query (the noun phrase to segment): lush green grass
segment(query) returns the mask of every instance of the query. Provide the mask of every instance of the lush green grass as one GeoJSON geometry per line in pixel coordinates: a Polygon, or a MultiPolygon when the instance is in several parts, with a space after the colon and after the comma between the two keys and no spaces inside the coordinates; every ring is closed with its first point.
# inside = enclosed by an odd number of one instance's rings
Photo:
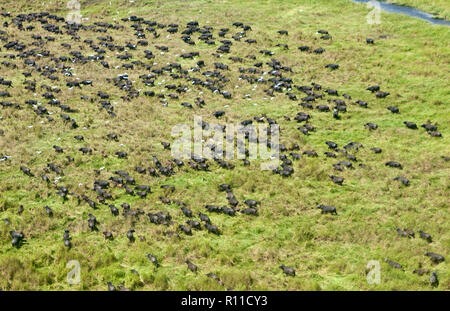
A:
{"type": "MultiPolygon", "coordinates": [[[[83,17],[89,17],[88,23],[104,20],[109,22],[132,14],[161,22],[184,25],[191,20],[214,27],[215,38],[218,28],[227,27],[235,32],[232,22],[241,21],[253,27],[247,36],[258,41],[257,46],[233,41],[231,56],[255,55],[259,61],[267,62],[271,59],[257,52],[265,48],[276,52],[274,57],[293,68],[292,78],[297,86],[315,82],[351,95],[347,113],[335,121],[330,114],[302,108],[282,94],[267,100],[261,84],[252,92],[253,85],[238,80],[237,68],[252,66],[256,61],[245,59],[245,64],[233,63],[226,57],[219,60],[211,55],[219,46],[185,45],[175,33],[169,41],[163,29],[158,39],[148,38],[158,65],[178,61],[186,69],[194,65],[197,60],[184,60],[174,55],[199,50],[209,69],[217,61],[227,63],[233,70],[224,74],[231,79],[226,89],[234,93],[231,101],[204,90],[205,108],[191,111],[179,106],[182,101],[192,102],[199,95],[196,89],[163,107],[158,100],[140,97],[127,103],[119,99],[124,93],[105,81],[125,69],[104,70],[99,64],[73,64],[78,78],[94,80],[94,87],[67,90],[64,79],[54,83],[34,72],[38,87],[43,84],[61,86],[62,92],[56,98],[80,111],[71,115],[81,127],[71,131],[56,115],[54,124],[45,122],[27,107],[22,110],[7,108],[1,110],[0,128],[6,132],[0,139],[0,153],[13,157],[0,163],[0,219],[9,218],[11,225],[0,222],[0,290],[105,290],[107,280],[137,290],[371,290],[429,290],[428,275],[421,277],[411,272],[420,266],[438,272],[441,291],[450,289],[449,260],[434,266],[423,252],[432,251],[447,256],[450,245],[449,220],[449,165],[440,156],[450,156],[450,92],[448,82],[450,59],[450,29],[404,16],[383,13],[381,25],[367,25],[366,18],[368,8],[345,0],[275,1],[237,1],[134,1],[81,1],[83,17]],[[170,129],[178,123],[193,125],[193,115],[201,115],[206,122],[217,123],[211,112],[224,108],[227,114],[220,123],[236,123],[263,113],[277,120],[281,128],[281,142],[288,146],[298,142],[302,151],[315,149],[319,158],[304,157],[294,164],[295,173],[289,179],[259,169],[258,160],[246,168],[237,159],[235,170],[225,170],[212,163],[210,172],[198,172],[184,166],[172,177],[155,178],[134,173],[134,166],[149,166],[154,153],[166,164],[172,157],[161,147],[160,141],[172,141],[170,129]],[[65,174],[58,182],[76,193],[96,197],[90,189],[95,178],[107,179],[117,169],[128,170],[139,184],[152,185],[153,192],[144,200],[124,195],[121,189],[112,189],[116,206],[124,202],[147,211],[169,211],[177,224],[186,220],[177,206],[162,204],[157,197],[167,195],[174,200],[182,200],[196,213],[204,210],[204,204],[226,204],[225,194],[218,191],[218,184],[230,183],[238,200],[253,199],[262,201],[259,217],[240,215],[233,217],[211,214],[211,219],[224,233],[218,237],[201,230],[191,237],[171,238],[163,236],[164,227],[151,224],[144,214],[135,221],[113,216],[104,204],[95,212],[86,204],[70,199],[65,203],[37,177],[29,178],[19,171],[21,165],[28,166],[38,176],[49,161],[61,165],[65,174]],[[355,156],[367,166],[336,173],[331,165],[339,160],[324,158],[325,140],[333,140],[341,147],[352,140],[365,145],[355,156]],[[113,119],[95,105],[79,100],[81,95],[95,96],[99,89],[111,94],[118,117],[113,119]],[[296,121],[286,121],[283,116],[294,117],[298,111],[310,112],[316,131],[307,137],[298,132],[296,121]],[[409,130],[402,123],[406,120],[421,124],[429,120],[438,125],[443,138],[431,138],[423,129],[409,130]],[[420,238],[410,239],[397,237],[396,226],[431,233],[434,241],[430,245],[420,238]],[[81,284],[68,285],[66,263],[73,258],[81,263],[81,284]],[[371,259],[381,262],[381,284],[372,284],[366,282],[366,265],[371,259]],[[20,249],[12,248],[9,230],[23,230],[27,241],[20,249]],[[377,83],[392,94],[384,100],[378,100],[364,88],[377,83]],[[337,206],[338,216],[321,215],[316,206],[322,203],[337,206]],[[297,46],[325,47],[326,52],[320,56],[299,52],[297,46]],[[130,244],[124,234],[132,227],[147,240],[130,244]],[[88,231],[87,218],[90,212],[100,221],[99,234],[88,231]],[[71,232],[73,247],[69,250],[62,244],[62,234],[67,227],[71,232]],[[286,277],[278,267],[281,263],[296,268],[297,277],[286,277]],[[330,41],[321,41],[315,33],[320,29],[327,29],[334,38],[330,41]],[[402,163],[403,171],[386,168],[384,163],[390,159],[402,163]],[[200,272],[196,275],[186,269],[186,257],[198,265],[200,272]],[[392,179],[399,175],[407,176],[412,184],[407,188],[392,179]],[[334,185],[328,177],[332,174],[345,177],[344,186],[334,185]],[[145,257],[152,252],[162,263],[157,270],[145,257]],[[385,258],[401,263],[405,271],[395,270],[384,262],[385,258]],[[120,142],[110,142],[103,138],[110,132],[120,133],[120,142]],[[163,184],[173,184],[177,191],[168,195],[158,187],[163,184]],[[224,287],[204,275],[209,272],[217,273],[223,281],[224,287]],[[83,155],[77,150],[85,145],[94,149],[93,156],[83,155]],[[379,129],[371,133],[363,127],[366,122],[378,123],[379,129]],[[161,56],[153,45],[168,45],[170,52],[161,56]],[[113,231],[116,240],[105,241],[100,231],[113,231]],[[128,160],[117,159],[113,153],[120,150],[129,152],[128,160]],[[323,68],[327,63],[338,63],[341,69],[331,72],[323,68]],[[48,204],[55,212],[54,218],[46,217],[43,207],[48,204]],[[395,116],[385,108],[390,105],[399,106],[401,113],[395,116]],[[352,104],[357,99],[369,102],[368,110],[352,104]],[[55,144],[64,148],[66,154],[56,154],[52,148],[55,144]],[[289,36],[281,37],[276,32],[281,29],[289,30],[289,36]],[[370,147],[381,147],[384,153],[372,154],[370,147]],[[275,47],[277,43],[289,43],[289,50],[275,47]],[[84,135],[85,143],[74,140],[74,135],[84,135]],[[375,38],[375,45],[365,44],[366,37],[375,38]],[[64,158],[68,153],[76,159],[70,163],[64,158]],[[20,204],[26,209],[21,215],[16,214],[20,204]],[[252,93],[252,100],[243,99],[246,93],[252,93]],[[103,168],[99,177],[92,170],[103,168]]],[[[66,14],[63,1],[21,1],[6,0],[2,6],[14,13],[46,10],[66,14]]],[[[1,76],[13,80],[12,101],[20,103],[35,96],[20,87],[24,79],[20,73],[1,65],[1,76]]],[[[69,54],[59,44],[69,41],[75,49],[83,40],[103,35],[80,30],[81,42],[70,42],[70,36],[62,35],[44,47],[58,56],[69,54]]],[[[118,45],[137,41],[128,29],[109,31],[118,45]]],[[[31,43],[31,35],[11,29],[12,37],[31,43]]],[[[142,71],[128,73],[142,90],[148,89],[138,79],[142,71]]],[[[120,65],[114,53],[108,51],[108,63],[120,65]]],[[[143,52],[134,52],[133,60],[142,59],[143,52]]],[[[11,60],[24,70],[22,59],[11,60]]],[[[171,81],[168,75],[160,88],[171,81]]],[[[87,47],[83,54],[94,53],[87,47]]],[[[59,109],[47,107],[58,114],[59,109]]]]}

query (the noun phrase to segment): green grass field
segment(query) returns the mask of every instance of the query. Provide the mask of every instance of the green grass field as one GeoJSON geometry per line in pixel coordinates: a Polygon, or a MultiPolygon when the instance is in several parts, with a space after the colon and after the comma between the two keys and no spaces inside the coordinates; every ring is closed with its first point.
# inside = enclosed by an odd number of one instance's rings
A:
{"type": "MultiPolygon", "coordinates": [[[[1,26],[8,18],[0,16],[0,30],[7,30],[8,40],[1,44],[0,59],[17,65],[17,69],[0,63],[0,76],[13,82],[13,89],[0,85],[0,91],[9,91],[13,97],[0,100],[21,104],[21,110],[10,107],[0,108],[0,155],[12,156],[0,164],[0,290],[106,290],[108,281],[138,290],[450,290],[450,274],[448,256],[450,245],[450,162],[442,157],[450,157],[450,28],[400,15],[382,13],[381,24],[366,24],[367,7],[344,0],[273,1],[269,0],[247,1],[228,0],[216,1],[80,0],[84,24],[119,22],[127,28],[100,33],[80,29],[78,43],[66,34],[50,34],[37,23],[33,32],[21,31],[11,25],[7,28],[1,26]],[[235,124],[262,114],[278,121],[281,131],[280,142],[289,147],[296,142],[301,151],[316,150],[318,158],[304,156],[293,163],[294,174],[287,178],[259,168],[259,159],[244,167],[241,160],[233,160],[234,170],[225,169],[210,161],[210,172],[195,171],[187,165],[175,169],[176,175],[155,177],[136,173],[135,166],[152,167],[152,155],[156,155],[166,166],[172,158],[161,142],[173,142],[170,129],[177,124],[193,125],[194,115],[210,123],[235,124]],[[129,23],[119,20],[131,15],[168,24],[177,22],[182,30],[191,19],[212,27],[216,45],[207,45],[191,35],[196,44],[191,46],[180,40],[180,32],[169,36],[165,29],[158,29],[158,39],[146,33],[150,45],[131,52],[133,59],[125,62],[116,58],[116,53],[105,48],[111,68],[106,70],[97,62],[63,64],[73,67],[76,77],[66,77],[58,71],[59,81],[52,81],[24,63],[22,58],[8,59],[2,56],[16,52],[3,48],[8,41],[17,40],[34,48],[49,50],[52,56],[70,56],[70,51],[60,45],[66,42],[84,55],[96,54],[83,40],[111,35],[116,46],[138,41],[129,23]],[[224,62],[231,69],[222,73],[230,79],[225,88],[234,94],[231,100],[195,87],[164,107],[157,97],[140,96],[129,101],[121,100],[125,93],[106,80],[126,71],[141,92],[152,89],[159,94],[166,84],[189,84],[184,80],[174,80],[166,73],[155,80],[155,87],[146,87],[138,76],[149,72],[142,68],[128,70],[114,66],[139,60],[159,68],[175,61],[188,70],[201,59],[208,65],[201,70],[214,70],[213,62],[224,62]],[[350,95],[346,112],[336,121],[331,114],[298,106],[303,94],[293,89],[299,100],[293,101],[282,93],[275,93],[272,100],[263,90],[271,84],[255,85],[239,79],[238,67],[250,68],[257,61],[263,62],[263,72],[272,69],[266,65],[272,57],[293,68],[291,73],[284,73],[297,85],[309,85],[314,82],[350,95]],[[168,227],[152,224],[146,214],[136,217],[112,216],[107,204],[99,204],[96,210],[71,196],[64,203],[53,184],[66,186],[72,192],[96,199],[92,186],[95,179],[107,179],[117,170],[127,170],[139,185],[150,185],[153,191],[144,199],[128,195],[119,186],[109,189],[118,208],[124,201],[147,212],[168,211],[175,223],[168,227]],[[179,232],[180,238],[162,235],[165,230],[177,231],[177,226],[187,220],[176,204],[162,204],[160,196],[183,201],[195,213],[206,213],[222,232],[220,237],[201,229],[188,236],[179,232]],[[226,196],[218,188],[221,183],[230,183],[241,208],[245,199],[261,201],[258,217],[237,213],[235,217],[205,212],[205,204],[227,205],[226,196]],[[335,171],[332,165],[341,160],[324,157],[329,139],[341,147],[352,141],[361,143],[353,170],[335,171]],[[62,88],[54,97],[78,111],[69,115],[80,125],[74,130],[59,117],[61,111],[42,97],[44,84],[62,88]],[[220,59],[213,56],[222,39],[216,34],[220,28],[231,28],[225,38],[233,41],[231,52],[220,59]],[[299,111],[307,111],[316,130],[308,136],[302,135],[294,118],[299,111]],[[239,30],[232,25],[236,21],[252,26],[246,37],[258,40],[252,45],[230,39],[239,30]],[[24,101],[35,98],[55,114],[53,123],[38,115],[24,101]],[[110,94],[117,117],[113,118],[98,106],[98,90],[110,94]],[[381,283],[367,283],[367,262],[377,259],[381,266],[381,283]],[[81,283],[70,285],[67,281],[69,260],[78,260],[81,266],[81,283]],[[64,174],[47,173],[52,181],[48,186],[40,177],[48,163],[55,163],[63,168],[64,174]],[[429,273],[422,276],[412,273],[416,268],[438,272],[440,285],[435,288],[429,285],[429,273]],[[32,45],[31,34],[52,35],[57,39],[41,47],[32,45]],[[11,246],[10,230],[23,231],[26,241],[19,249],[11,246]],[[65,83],[76,78],[93,80],[93,86],[68,89],[65,83]],[[377,84],[392,95],[379,100],[365,88],[377,84]],[[431,137],[420,125],[429,122],[436,124],[443,137],[431,137]],[[316,207],[319,203],[337,207],[338,215],[323,215],[316,207]],[[199,95],[206,101],[205,107],[184,108],[180,102],[193,102],[199,95]],[[92,212],[99,222],[99,232],[89,231],[87,218],[92,212]],[[444,262],[434,265],[424,252],[435,252],[447,258],[444,262]],[[414,229],[416,238],[399,237],[396,227],[414,229]],[[302,45],[326,49],[322,55],[298,51],[302,45]],[[36,80],[36,93],[22,89],[24,80],[36,80]],[[63,245],[63,232],[69,228],[73,246],[69,249],[63,245]],[[296,277],[286,276],[280,268],[282,264],[296,269],[296,277]],[[192,51],[201,52],[194,60],[183,59],[178,55],[192,51]],[[343,186],[335,185],[327,175],[337,175],[345,178],[343,186]],[[419,229],[431,234],[434,242],[428,243],[419,237],[419,229]],[[401,162],[403,170],[385,167],[387,160],[401,162]],[[316,32],[321,29],[329,31],[332,40],[322,40],[316,32]],[[145,257],[149,253],[155,254],[161,266],[157,268],[145,257]],[[186,258],[195,263],[199,270],[196,274],[186,268],[186,258]],[[151,62],[143,57],[143,49],[152,50],[156,57],[151,62]],[[398,176],[408,177],[410,184],[407,188],[393,179],[398,176]],[[128,241],[126,233],[131,227],[136,230],[134,244],[128,241]],[[28,177],[20,171],[20,166],[28,166],[36,177],[28,177]],[[112,132],[119,134],[119,142],[106,140],[105,135],[112,132]],[[84,155],[77,150],[82,147],[92,147],[93,155],[84,155]],[[377,123],[378,130],[368,131],[363,125],[368,122],[377,123]],[[384,258],[400,263],[404,270],[392,268],[384,258]],[[258,53],[262,48],[276,52],[271,58],[258,53]],[[404,121],[416,122],[419,130],[405,128],[404,121]],[[126,151],[129,159],[119,159],[113,154],[118,151],[126,151]],[[111,231],[115,238],[111,241],[105,240],[102,231],[111,231]],[[323,67],[331,62],[341,67],[333,72],[323,67]],[[161,55],[156,45],[167,45],[170,51],[161,55]],[[166,184],[176,186],[172,194],[159,187],[166,184]],[[226,115],[218,120],[211,113],[223,109],[226,115]],[[400,114],[391,113],[386,106],[399,106],[400,114]],[[228,56],[242,56],[243,63],[232,62],[228,56]],[[356,100],[368,101],[368,109],[357,106],[356,100]],[[48,217],[43,208],[47,204],[53,211],[53,217],[48,217]],[[206,277],[207,272],[217,274],[222,282],[206,277]],[[79,98],[84,95],[96,98],[94,104],[79,98]],[[53,145],[62,146],[64,153],[55,153],[53,145]],[[377,155],[370,150],[375,146],[383,149],[377,155]],[[283,29],[290,33],[282,37],[276,32],[283,29]],[[374,38],[375,45],[366,44],[366,38],[374,38]],[[21,74],[26,70],[33,73],[28,79],[21,74]],[[84,135],[84,141],[74,140],[75,135],[84,135]],[[276,44],[289,44],[287,50],[276,44]]],[[[64,17],[68,11],[64,1],[3,0],[0,9],[13,14],[49,11],[64,17]]],[[[447,1],[420,1],[422,10],[432,7],[448,17],[447,1]]],[[[49,58],[36,58],[38,64],[56,66],[49,58]]],[[[200,72],[188,72],[192,76],[205,79],[200,72]]],[[[417,1],[401,1],[413,5],[417,1]]]]}

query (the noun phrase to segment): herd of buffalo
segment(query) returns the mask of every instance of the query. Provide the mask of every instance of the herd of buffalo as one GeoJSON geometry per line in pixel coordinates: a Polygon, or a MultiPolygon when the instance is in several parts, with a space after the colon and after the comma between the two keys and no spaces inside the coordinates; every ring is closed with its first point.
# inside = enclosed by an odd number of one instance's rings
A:
{"type": "MultiPolygon", "coordinates": [[[[167,152],[167,159],[162,159],[150,153],[148,165],[108,172],[96,170],[92,173],[96,178],[91,188],[83,193],[54,181],[65,175],[65,167],[74,161],[72,154],[78,152],[87,157],[98,151],[89,145],[90,138],[82,134],[82,115],[79,110],[60,99],[65,92],[76,87],[85,94],[78,99],[81,105],[99,107],[98,117],[114,121],[118,118],[113,99],[115,95],[95,87],[99,83],[92,76],[82,77],[75,74],[80,66],[97,66],[105,72],[119,69],[127,73],[113,74],[105,80],[120,93],[122,102],[130,102],[139,97],[148,98],[149,103],[166,107],[178,104],[182,115],[208,106],[205,93],[230,102],[242,100],[231,81],[236,78],[242,83],[262,87],[268,99],[284,96],[302,110],[293,116],[285,115],[283,121],[294,123],[302,135],[313,135],[316,129],[311,111],[330,115],[330,122],[352,112],[352,106],[370,109],[369,103],[342,92],[314,82],[303,85],[296,84],[292,78],[293,68],[284,64],[270,47],[260,47],[259,54],[235,56],[235,46],[259,46],[259,42],[252,38],[252,27],[243,22],[233,22],[224,27],[201,26],[197,21],[189,21],[184,25],[166,24],[136,16],[131,16],[112,23],[96,22],[89,24],[67,24],[64,18],[46,12],[14,15],[3,11],[0,16],[1,65],[0,80],[0,105],[5,109],[15,109],[24,114],[34,114],[51,127],[60,127],[62,132],[73,132],[73,141],[85,145],[75,150],[71,146],[53,144],[52,149],[65,160],[55,163],[48,161],[45,167],[37,167],[23,162],[16,170],[47,185],[64,202],[88,205],[93,210],[84,221],[91,233],[104,235],[105,243],[115,238],[115,232],[102,229],[102,221],[95,212],[101,209],[110,209],[110,217],[138,218],[142,215],[149,224],[166,227],[164,235],[171,236],[194,235],[197,230],[205,230],[213,235],[227,234],[225,230],[213,223],[208,215],[216,213],[229,217],[259,217],[264,202],[236,197],[230,184],[220,184],[218,191],[226,197],[229,206],[219,206],[212,202],[198,210],[192,209],[183,201],[170,199],[170,194],[176,190],[172,184],[158,184],[167,196],[159,196],[162,203],[173,206],[173,212],[182,214],[186,221],[176,224],[168,211],[145,211],[125,203],[118,205],[110,189],[122,189],[121,197],[132,196],[144,200],[150,195],[156,180],[164,180],[180,172],[181,167],[199,171],[209,171],[214,164],[230,171],[240,164],[217,157],[211,160],[196,155],[187,160],[170,157],[171,143],[161,140],[161,150],[167,152]],[[180,62],[163,63],[165,55],[180,52],[164,45],[155,45],[151,42],[156,38],[178,41],[184,51],[177,56],[180,62]],[[126,44],[118,44],[111,33],[118,33],[127,40],[126,44]],[[206,51],[218,60],[210,64],[202,58],[206,51]],[[45,48],[50,43],[62,41],[59,51],[45,48]],[[195,89],[199,95],[191,102],[186,95],[195,89]],[[154,182],[146,184],[139,183],[144,177],[154,182]],[[10,77],[3,72],[19,73],[10,77]],[[191,61],[193,66],[186,66],[186,61],[191,61]]],[[[294,172],[294,162],[303,157],[325,157],[335,162],[330,166],[329,180],[338,186],[345,185],[345,180],[339,173],[365,165],[356,155],[363,144],[351,141],[341,147],[335,142],[328,140],[323,142],[329,150],[322,155],[313,150],[302,150],[298,144],[286,146],[281,142],[278,147],[281,165],[272,172],[291,179],[294,172]]],[[[328,52],[320,43],[333,38],[328,30],[319,29],[315,45],[295,47],[294,53],[307,53],[321,57],[328,52]]],[[[117,157],[125,167],[131,154],[121,148],[121,133],[111,132],[103,139],[116,150],[111,154],[102,153],[103,157],[117,157]]],[[[417,123],[410,120],[401,120],[407,129],[438,139],[443,136],[437,126],[429,121],[417,123]]],[[[397,182],[404,187],[410,187],[408,176],[401,175],[403,164],[391,159],[384,159],[385,170],[398,170],[397,182]]],[[[397,228],[398,236],[413,239],[417,235],[432,245],[435,238],[423,231],[397,228]]],[[[367,91],[376,101],[384,101],[391,93],[378,85],[367,85],[367,91]]],[[[258,123],[277,124],[277,120],[263,114],[244,120],[237,120],[244,126],[258,123]]],[[[19,228],[10,231],[12,247],[20,248],[28,236],[19,228]]],[[[314,207],[330,217],[341,217],[336,206],[321,204],[314,207]]],[[[414,270],[419,275],[429,275],[432,287],[439,285],[437,273],[427,270],[414,270]]],[[[63,230],[61,242],[68,248],[75,247],[69,230],[63,230]]],[[[125,234],[130,243],[143,238],[133,227],[125,234]]],[[[158,269],[163,259],[149,253],[143,255],[158,269]]],[[[445,259],[441,254],[426,252],[432,263],[437,265],[445,259]]],[[[370,131],[380,131],[378,124],[368,121],[360,126],[370,131]]],[[[281,273],[295,277],[294,268],[280,265],[281,273]]],[[[211,115],[219,121],[224,118],[228,110],[217,110],[211,115]]],[[[280,39],[289,38],[288,30],[280,30],[273,35],[280,39]]],[[[186,258],[187,268],[195,273],[201,269],[186,258]]],[[[55,217],[52,206],[41,206],[48,217],[55,217]]],[[[339,64],[329,63],[322,70],[342,70],[339,64]]],[[[127,290],[124,286],[107,283],[108,290],[127,290]]],[[[386,106],[392,114],[402,115],[398,106],[386,106]]],[[[376,146],[368,146],[372,153],[383,155],[383,150],[376,146]]],[[[400,263],[385,259],[392,268],[403,269],[400,263]]],[[[206,275],[223,285],[223,281],[214,272],[206,275]]],[[[277,44],[276,49],[292,50],[288,44],[277,44]]],[[[368,37],[362,44],[374,45],[377,41],[368,37]]],[[[0,139],[12,128],[0,128],[0,139]]],[[[27,208],[25,204],[18,207],[18,215],[22,214],[27,208]]],[[[0,154],[2,162],[10,161],[9,156],[0,154]]],[[[242,166],[249,166],[249,159],[243,159],[242,166]]],[[[204,121],[201,126],[206,129],[211,125],[204,121]]]]}

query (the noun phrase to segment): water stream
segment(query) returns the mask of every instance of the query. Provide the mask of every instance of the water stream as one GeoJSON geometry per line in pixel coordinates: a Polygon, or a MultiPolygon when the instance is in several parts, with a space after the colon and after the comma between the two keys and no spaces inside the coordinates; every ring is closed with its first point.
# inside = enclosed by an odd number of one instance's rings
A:
{"type": "Polygon", "coordinates": [[[433,24],[438,25],[445,25],[450,26],[450,22],[442,19],[435,18],[430,14],[417,9],[412,7],[396,5],[394,4],[381,1],[367,0],[350,0],[358,3],[367,3],[371,2],[378,6],[383,10],[390,13],[396,13],[406,15],[417,18],[425,20],[433,24]]]}

